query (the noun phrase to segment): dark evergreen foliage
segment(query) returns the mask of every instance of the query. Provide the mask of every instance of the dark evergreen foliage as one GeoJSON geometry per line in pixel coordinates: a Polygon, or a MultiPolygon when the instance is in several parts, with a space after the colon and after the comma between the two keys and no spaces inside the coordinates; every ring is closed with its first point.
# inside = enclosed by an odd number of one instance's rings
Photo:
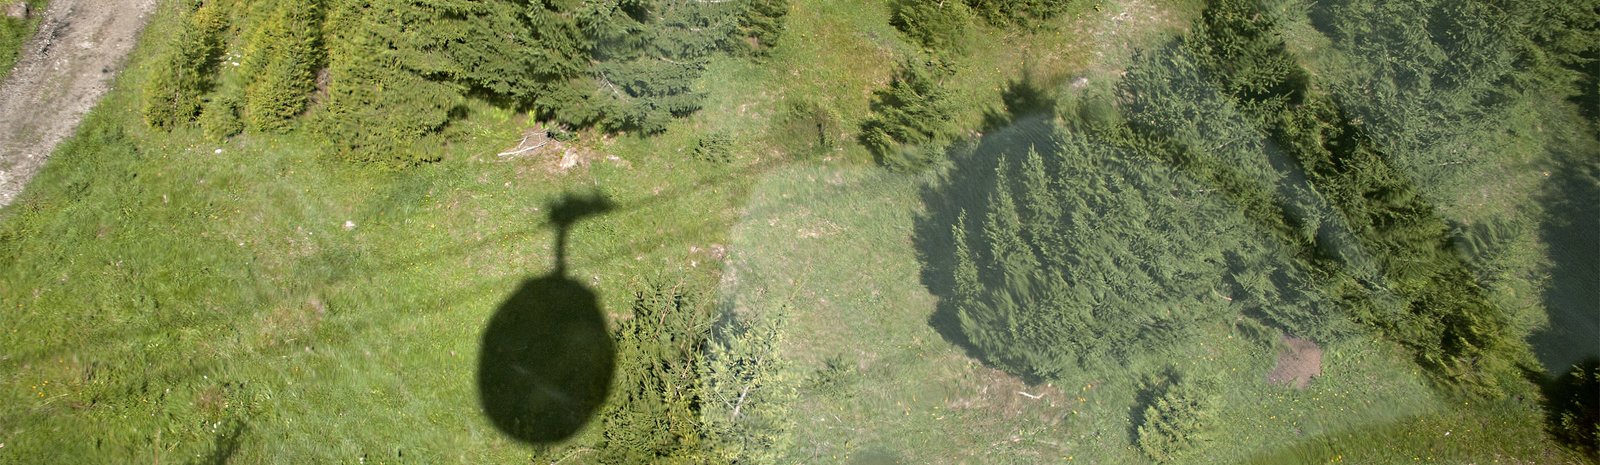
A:
{"type": "MultiPolygon", "coordinates": [[[[1319,243],[1320,250],[1337,250],[1333,260],[1321,262],[1322,274],[1337,277],[1331,292],[1356,320],[1376,328],[1387,337],[1412,349],[1418,360],[1441,384],[1488,396],[1502,393],[1502,382],[1515,377],[1515,367],[1529,361],[1524,332],[1511,325],[1512,309],[1497,306],[1455,247],[1451,227],[1429,201],[1410,167],[1429,155],[1403,151],[1404,145],[1385,144],[1373,133],[1412,131],[1361,123],[1345,115],[1341,105],[1324,96],[1314,95],[1299,73],[1249,73],[1264,66],[1238,66],[1240,59],[1275,65],[1287,59],[1281,45],[1252,47],[1268,53],[1235,55],[1232,60],[1213,62],[1207,74],[1224,89],[1242,88],[1231,83],[1247,80],[1259,82],[1257,89],[1277,90],[1238,95],[1268,126],[1268,132],[1348,227],[1349,244],[1319,243]],[[1262,105],[1276,99],[1280,105],[1262,105]]],[[[1247,2],[1222,2],[1208,9],[1208,28],[1198,43],[1221,44],[1196,48],[1213,52],[1240,38],[1270,33],[1263,21],[1210,21],[1218,17],[1250,18],[1252,5],[1247,2]],[[1234,10],[1223,14],[1213,13],[1224,8],[1234,10]]],[[[1471,20],[1453,16],[1462,27],[1489,28],[1488,14],[1477,11],[1471,20]]],[[[1472,111],[1492,111],[1505,105],[1493,100],[1460,107],[1472,111]]],[[[1457,31],[1469,39],[1461,47],[1475,43],[1470,31],[1457,31]]],[[[1381,68],[1394,62],[1374,60],[1381,68]]],[[[1489,73],[1485,70],[1464,69],[1456,71],[1489,73]]],[[[1462,89],[1442,89],[1446,96],[1462,89]]],[[[1473,131],[1473,137],[1484,137],[1483,131],[1473,131]]],[[[1388,107],[1386,115],[1403,109],[1388,107]]]]}
{"type": "MultiPolygon", "coordinates": [[[[1376,104],[1321,87],[1287,50],[1270,19],[1251,1],[1217,1],[1209,5],[1193,35],[1139,55],[1114,94],[1088,88],[1067,95],[1057,109],[1062,116],[1052,143],[1027,151],[981,142],[974,162],[961,162],[943,197],[953,258],[936,267],[946,288],[965,341],[990,362],[1017,373],[1048,378],[1070,367],[1161,350],[1194,324],[1238,314],[1299,336],[1328,341],[1363,326],[1406,348],[1442,388],[1482,396],[1502,395],[1520,367],[1532,364],[1520,308],[1495,294],[1505,281],[1524,279],[1525,263],[1495,244],[1507,237],[1526,237],[1528,225],[1511,221],[1470,236],[1442,216],[1429,195],[1444,177],[1416,175],[1428,153],[1402,151],[1391,141],[1422,136],[1404,131],[1432,131],[1375,124],[1346,109],[1349,104],[1376,111],[1376,104]]],[[[1444,15],[1457,25],[1495,31],[1489,13],[1467,8],[1444,15]]],[[[1452,102],[1459,111],[1482,115],[1507,106],[1493,99],[1452,102]]],[[[1449,61],[1454,66],[1490,66],[1493,46],[1485,50],[1453,49],[1485,60],[1449,61]]],[[[1445,100],[1477,84],[1440,75],[1445,100]]],[[[1527,77],[1507,69],[1500,72],[1511,82],[1527,77]]],[[[1374,59],[1379,69],[1396,62],[1374,59]]],[[[1477,138],[1493,136],[1456,128],[1477,138]]]]}
{"type": "Polygon", "coordinates": [[[1545,396],[1551,431],[1555,437],[1568,445],[1593,457],[1600,457],[1600,360],[1592,358],[1574,365],[1563,375],[1556,379],[1547,381],[1545,396]]]}
{"type": "Polygon", "coordinates": [[[712,455],[700,417],[701,396],[698,387],[710,326],[706,312],[683,294],[671,288],[657,288],[637,294],[631,319],[622,321],[617,328],[618,378],[612,399],[602,417],[604,441],[599,449],[598,461],[609,464],[664,463],[698,464],[708,463],[712,455]]]}
{"type": "Polygon", "coordinates": [[[632,319],[621,320],[615,332],[618,353],[617,380],[610,400],[600,418],[602,426],[595,450],[598,464],[774,464],[786,451],[788,435],[794,422],[789,409],[796,393],[786,377],[786,362],[778,352],[785,322],[782,310],[759,321],[718,321],[695,293],[686,291],[679,286],[653,285],[635,295],[632,319]]]}
{"type": "Polygon", "coordinates": [[[999,26],[1024,27],[1035,27],[1064,13],[1074,6],[1079,4],[1077,0],[965,0],[971,8],[990,23],[999,26]]]}
{"type": "MultiPolygon", "coordinates": [[[[464,114],[467,99],[481,99],[572,127],[650,133],[663,131],[671,120],[699,110],[702,95],[693,88],[708,61],[717,55],[761,56],[780,39],[787,0],[603,0],[581,1],[537,0],[282,0],[236,8],[236,30],[245,32],[240,86],[219,97],[213,126],[227,121],[227,107],[241,92],[239,115],[251,129],[281,131],[309,109],[315,114],[315,131],[346,158],[404,166],[436,159],[418,144],[464,114]],[[315,109],[309,108],[318,87],[318,72],[326,67],[326,95],[315,109]]],[[[225,42],[229,15],[208,3],[186,23],[163,62],[170,75],[156,78],[146,94],[145,115],[152,126],[169,127],[195,119],[215,77],[213,66],[225,42]]]]}
{"type": "Polygon", "coordinates": [[[1185,379],[1176,374],[1168,373],[1145,381],[1142,396],[1145,407],[1137,416],[1136,441],[1140,451],[1158,463],[1172,463],[1192,456],[1210,440],[1209,434],[1221,409],[1221,400],[1215,393],[1215,389],[1207,383],[1185,379]]]}
{"type": "Polygon", "coordinates": [[[1595,47],[1595,2],[1582,3],[1494,1],[1490,0],[1389,2],[1366,0],[1340,0],[1317,3],[1313,13],[1319,27],[1334,41],[1335,49],[1350,56],[1351,70],[1326,80],[1335,100],[1376,148],[1390,155],[1390,162],[1420,185],[1430,186],[1424,193],[1434,202],[1448,202],[1484,176],[1485,161],[1516,150],[1506,121],[1533,119],[1524,97],[1553,89],[1568,89],[1577,77],[1568,66],[1581,66],[1583,51],[1595,47]]]}
{"type": "MultiPolygon", "coordinates": [[[[1267,262],[1258,256],[1272,252],[1256,241],[1244,217],[1191,177],[1138,150],[1088,134],[1057,129],[1052,144],[1019,154],[976,154],[999,157],[983,204],[966,207],[951,233],[955,250],[953,299],[963,333],[992,363],[1018,373],[1049,379],[1075,367],[1124,361],[1178,344],[1201,322],[1216,321],[1230,309],[1229,260],[1239,256],[1267,262]]],[[[1299,302],[1277,302],[1290,307],[1299,302]]]]}
{"type": "Polygon", "coordinates": [[[964,49],[972,19],[972,13],[965,3],[952,0],[947,1],[935,0],[897,0],[891,4],[891,24],[924,47],[938,52],[960,52],[964,49]]]}
{"type": "Polygon", "coordinates": [[[740,17],[740,27],[735,38],[744,40],[748,44],[747,53],[759,56],[765,55],[776,44],[784,29],[784,20],[788,13],[789,5],[789,0],[747,0],[744,4],[744,10],[740,17]]]}
{"type": "Polygon", "coordinates": [[[951,72],[942,62],[913,60],[902,63],[897,69],[888,88],[876,92],[871,106],[872,114],[862,125],[860,140],[878,159],[884,166],[899,170],[917,170],[936,162],[953,128],[949,93],[940,81],[951,72]]]}
{"type": "Polygon", "coordinates": [[[199,115],[205,94],[213,87],[215,66],[223,48],[223,33],[226,27],[224,13],[215,2],[207,2],[189,13],[179,24],[176,35],[156,61],[155,68],[144,90],[142,109],[143,120],[152,127],[169,128],[189,123],[199,115]]]}

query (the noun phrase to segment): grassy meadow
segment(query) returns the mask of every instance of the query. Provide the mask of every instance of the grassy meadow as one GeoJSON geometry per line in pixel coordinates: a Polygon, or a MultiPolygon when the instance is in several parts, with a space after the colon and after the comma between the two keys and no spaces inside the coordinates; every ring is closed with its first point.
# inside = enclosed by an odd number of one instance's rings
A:
{"type": "MultiPolygon", "coordinates": [[[[138,114],[140,89],[176,20],[176,2],[164,2],[114,88],[0,220],[0,463],[508,463],[552,456],[563,463],[592,463],[594,424],[568,443],[534,451],[500,434],[480,411],[474,377],[482,332],[495,307],[522,282],[553,270],[555,234],[546,210],[564,194],[599,192],[618,208],[578,224],[571,236],[568,274],[595,290],[613,322],[626,317],[636,291],[653,283],[680,282],[710,290],[734,313],[788,307],[787,346],[799,392],[789,464],[1147,463],[1132,439],[1141,379],[1169,367],[1210,376],[1226,408],[1192,463],[1582,463],[1587,459],[1549,440],[1536,397],[1467,404],[1436,393],[1400,346],[1366,336],[1324,346],[1322,375],[1303,391],[1265,382],[1276,356],[1234,325],[1204,328],[1202,341],[1114,370],[1087,370],[1045,383],[1029,383],[981,363],[929,322],[938,301],[922,281],[922,256],[913,240],[925,190],[939,173],[905,174],[880,170],[854,138],[875,91],[889,81],[895,62],[918,51],[889,24],[884,1],[794,1],[784,38],[764,61],[718,58],[696,86],[707,93],[704,109],[652,137],[585,132],[564,147],[578,163],[563,169],[557,149],[499,157],[536,125],[527,116],[475,100],[446,130],[441,162],[403,169],[373,168],[337,160],[301,130],[213,140],[194,127],[152,131],[138,114]],[[796,107],[836,116],[824,143],[791,128],[796,107]],[[729,160],[696,158],[695,145],[713,135],[733,141],[729,160]]],[[[1003,108],[1001,93],[1024,78],[1057,88],[1080,76],[1112,76],[1136,49],[1180,33],[1203,6],[1192,0],[1107,0],[1031,35],[980,27],[950,80],[959,127],[977,129],[1003,108]]],[[[1459,209],[1518,209],[1534,201],[1549,155],[1532,150],[1509,167],[1515,181],[1459,209]]],[[[1291,29],[1291,44],[1307,56],[1320,45],[1309,27],[1291,29]]],[[[0,71],[12,42],[14,24],[0,23],[0,71]]]]}
{"type": "Polygon", "coordinates": [[[8,17],[0,17],[0,78],[8,75],[18,59],[19,50],[37,28],[45,5],[44,0],[9,0],[0,3],[0,7],[8,8],[17,3],[27,3],[33,11],[29,18],[24,20],[8,17]]]}

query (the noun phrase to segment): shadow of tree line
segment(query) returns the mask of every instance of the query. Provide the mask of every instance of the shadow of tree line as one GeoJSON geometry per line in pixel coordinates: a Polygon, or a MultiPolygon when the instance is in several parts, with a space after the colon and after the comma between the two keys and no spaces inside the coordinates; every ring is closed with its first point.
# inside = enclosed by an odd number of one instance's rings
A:
{"type": "MultiPolygon", "coordinates": [[[[951,164],[943,176],[923,188],[920,197],[927,210],[915,223],[913,241],[922,265],[920,278],[923,284],[940,299],[928,322],[945,340],[961,348],[973,359],[987,360],[962,330],[958,309],[952,296],[954,291],[955,243],[952,229],[963,212],[985,203],[996,182],[994,158],[997,153],[1021,154],[1033,149],[1046,152],[1054,149],[1053,100],[1047,91],[1031,80],[1011,81],[1003,92],[1003,107],[985,112],[982,134],[975,138],[959,140],[946,149],[946,158],[951,164]]],[[[1025,382],[1036,383],[1043,380],[1025,377],[1025,382]]]]}
{"type": "MultiPolygon", "coordinates": [[[[1591,158],[1568,153],[1560,157],[1565,165],[1539,197],[1552,212],[1542,230],[1543,240],[1552,245],[1552,283],[1541,297],[1550,315],[1550,329],[1530,335],[1529,339],[1546,372],[1531,366],[1522,367],[1525,376],[1538,390],[1546,416],[1547,431],[1561,443],[1594,457],[1600,449],[1600,354],[1595,337],[1600,331],[1600,259],[1600,168],[1591,158]]],[[[939,300],[927,323],[949,342],[964,349],[967,355],[994,367],[963,330],[955,293],[956,246],[953,231],[963,211],[981,209],[996,184],[995,165],[999,154],[1010,154],[1010,164],[1031,148],[1046,153],[1056,148],[1052,134],[1059,122],[1051,91],[1030,80],[1012,81],[1003,93],[1003,109],[986,113],[983,132],[976,137],[957,141],[945,150],[949,167],[921,190],[921,199],[927,211],[916,220],[913,240],[919,256],[922,282],[939,300]]],[[[1137,399],[1129,417],[1137,417],[1150,399],[1137,399]]],[[[1020,374],[1026,383],[1047,381],[1020,374]]]]}

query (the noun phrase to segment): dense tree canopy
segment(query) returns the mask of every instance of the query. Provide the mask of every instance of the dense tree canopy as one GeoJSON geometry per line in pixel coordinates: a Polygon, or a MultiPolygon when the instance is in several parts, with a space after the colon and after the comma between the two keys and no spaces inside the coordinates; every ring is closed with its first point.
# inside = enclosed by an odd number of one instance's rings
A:
{"type": "Polygon", "coordinates": [[[777,352],[783,336],[784,317],[781,311],[757,321],[736,320],[718,321],[695,294],[676,287],[654,286],[636,294],[632,318],[621,321],[615,333],[618,349],[618,379],[612,400],[601,416],[602,427],[597,456],[599,464],[776,464],[787,451],[794,384],[785,377],[786,360],[777,352]]]}
{"type": "Polygon", "coordinates": [[[1056,128],[1051,144],[1021,153],[979,154],[998,157],[984,203],[966,208],[951,233],[956,255],[953,270],[954,298],[963,331],[996,364],[1017,372],[1049,378],[1076,367],[1126,360],[1180,343],[1202,322],[1215,322],[1237,308],[1234,295],[1269,292],[1277,299],[1271,305],[1292,308],[1310,305],[1282,283],[1274,282],[1270,265],[1282,260],[1240,212],[1196,178],[1139,149],[1113,141],[1104,135],[1056,128]]]}
{"type": "Polygon", "coordinates": [[[1360,0],[1318,1],[1312,16],[1351,65],[1347,72],[1330,80],[1334,98],[1364,129],[1376,148],[1396,155],[1392,162],[1417,183],[1431,187],[1426,194],[1435,202],[1451,202],[1458,192],[1483,179],[1486,164],[1503,154],[1519,150],[1507,122],[1534,118],[1535,108],[1525,96],[1547,91],[1570,92],[1579,75],[1573,71],[1589,65],[1589,55],[1600,43],[1600,3],[1591,1],[1553,2],[1484,0],[1391,2],[1360,0]]]}
{"type": "MultiPolygon", "coordinates": [[[[1491,283],[1522,279],[1501,248],[1477,247],[1472,255],[1461,252],[1462,230],[1444,218],[1427,193],[1446,188],[1446,174],[1428,175],[1441,152],[1427,146],[1455,136],[1421,134],[1438,130],[1460,131],[1461,137],[1489,137],[1479,128],[1382,120],[1380,107],[1458,105],[1417,114],[1457,114],[1470,125],[1508,107],[1499,99],[1450,101],[1453,95],[1485,95],[1463,79],[1436,75],[1438,89],[1413,88],[1415,103],[1324,90],[1286,49],[1273,22],[1249,0],[1224,0],[1210,3],[1194,34],[1140,54],[1114,91],[1075,89],[1062,97],[1049,145],[981,142],[946,182],[951,259],[940,266],[964,336],[991,362],[1015,372],[1048,378],[1070,368],[1158,351],[1198,323],[1245,316],[1298,336],[1329,341],[1362,326],[1408,348],[1439,384],[1481,395],[1496,395],[1529,361],[1522,308],[1491,283]]],[[[1490,30],[1486,12],[1468,12],[1457,23],[1490,30]]],[[[1503,66],[1486,59],[1446,61],[1464,66],[1503,66]]],[[[1375,69],[1420,69],[1373,58],[1375,69]]],[[[1508,67],[1500,70],[1501,81],[1527,78],[1508,67]]],[[[1498,55],[1490,48],[1452,53],[1498,55]]],[[[1384,85],[1405,81],[1384,77],[1384,85]]]]}
{"type": "Polygon", "coordinates": [[[618,1],[498,0],[280,0],[250,5],[219,1],[206,2],[174,39],[168,62],[176,74],[151,84],[144,109],[151,126],[168,127],[194,120],[205,100],[217,102],[207,130],[222,137],[238,131],[229,116],[237,115],[253,130],[282,131],[307,112],[315,115],[315,129],[340,152],[354,159],[406,164],[433,158],[415,143],[438,132],[462,113],[467,99],[482,99],[573,127],[597,127],[610,131],[662,132],[670,120],[698,110],[702,96],[693,87],[710,58],[720,55],[760,56],[778,39],[788,7],[785,0],[733,0],[715,3],[689,0],[618,1]],[[217,57],[229,43],[228,30],[236,31],[242,67],[224,71],[225,79],[236,74],[245,83],[212,92],[217,57]],[[327,81],[319,83],[318,73],[325,69],[327,81]]]}

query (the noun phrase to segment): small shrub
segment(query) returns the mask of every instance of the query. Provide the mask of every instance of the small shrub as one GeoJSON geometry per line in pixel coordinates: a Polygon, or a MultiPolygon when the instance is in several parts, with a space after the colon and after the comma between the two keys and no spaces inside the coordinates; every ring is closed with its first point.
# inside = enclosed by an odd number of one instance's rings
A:
{"type": "Polygon", "coordinates": [[[216,140],[222,140],[238,134],[244,130],[245,126],[240,116],[241,105],[237,97],[229,95],[218,95],[207,102],[202,111],[198,121],[206,137],[216,140]]]}
{"type": "Polygon", "coordinates": [[[157,60],[156,72],[152,73],[144,90],[142,113],[145,122],[152,127],[168,129],[190,122],[200,113],[203,95],[211,89],[217,59],[223,49],[221,34],[226,26],[226,19],[215,3],[207,3],[196,10],[181,22],[179,31],[168,45],[168,49],[157,60]]]}
{"type": "Polygon", "coordinates": [[[546,136],[559,142],[574,142],[577,138],[577,134],[573,131],[561,125],[557,125],[547,130],[546,132],[546,136]]]}
{"type": "Polygon", "coordinates": [[[847,388],[860,375],[856,363],[845,359],[844,355],[833,355],[826,358],[823,365],[808,377],[806,384],[809,391],[832,397],[849,397],[850,393],[847,388]]]}
{"type": "Polygon", "coordinates": [[[963,3],[954,1],[920,0],[899,0],[892,5],[892,13],[891,24],[926,48],[941,51],[960,52],[964,50],[969,32],[972,14],[968,7],[963,3]]]}
{"type": "Polygon", "coordinates": [[[713,133],[699,139],[693,149],[695,158],[704,162],[726,164],[734,161],[733,150],[733,141],[731,137],[721,133],[713,133]]]}
{"type": "Polygon", "coordinates": [[[881,164],[892,169],[908,171],[924,168],[937,160],[940,149],[952,131],[953,110],[949,101],[949,92],[940,81],[951,72],[943,62],[929,61],[904,62],[898,69],[888,88],[877,92],[871,105],[873,113],[862,126],[861,141],[878,159],[881,164]]]}
{"type": "Polygon", "coordinates": [[[1143,411],[1141,424],[1137,428],[1137,441],[1139,449],[1149,457],[1159,463],[1171,463],[1187,456],[1208,440],[1208,434],[1215,423],[1218,399],[1209,393],[1209,383],[1186,381],[1175,375],[1168,375],[1147,384],[1146,391],[1151,401],[1143,411]]]}
{"type": "Polygon", "coordinates": [[[779,117],[778,124],[774,132],[778,144],[788,149],[791,154],[802,156],[817,156],[831,152],[841,146],[843,130],[839,115],[832,109],[809,99],[789,102],[779,117]]]}

